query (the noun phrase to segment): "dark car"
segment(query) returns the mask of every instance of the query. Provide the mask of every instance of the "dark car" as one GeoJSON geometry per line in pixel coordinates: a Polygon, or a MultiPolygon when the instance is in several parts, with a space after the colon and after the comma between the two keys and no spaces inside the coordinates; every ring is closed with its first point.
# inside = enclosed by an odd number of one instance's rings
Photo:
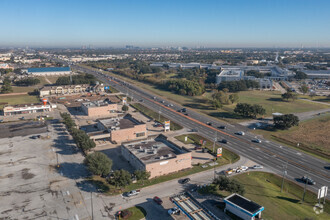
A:
{"type": "Polygon", "coordinates": [[[181,180],[181,184],[185,184],[189,182],[190,182],[190,178],[186,178],[181,180]]]}
{"type": "Polygon", "coordinates": [[[227,144],[229,142],[225,139],[223,139],[222,138],[221,143],[227,144]]]}
{"type": "Polygon", "coordinates": [[[205,123],[210,126],[212,126],[212,123],[210,122],[205,123]]]}
{"type": "Polygon", "coordinates": [[[188,110],[186,108],[182,108],[181,110],[182,112],[186,112],[188,110]]]}
{"type": "Polygon", "coordinates": [[[186,113],[183,115],[190,116],[188,115],[190,114],[186,113]]]}
{"type": "Polygon", "coordinates": [[[304,176],[300,179],[305,183],[306,183],[310,185],[314,185],[317,183],[315,181],[310,178],[306,176],[304,176]]]}
{"type": "Polygon", "coordinates": [[[217,128],[222,129],[226,129],[226,126],[220,126],[217,128]]]}
{"type": "Polygon", "coordinates": [[[156,195],[153,199],[153,201],[159,205],[162,205],[163,201],[158,197],[156,195]]]}

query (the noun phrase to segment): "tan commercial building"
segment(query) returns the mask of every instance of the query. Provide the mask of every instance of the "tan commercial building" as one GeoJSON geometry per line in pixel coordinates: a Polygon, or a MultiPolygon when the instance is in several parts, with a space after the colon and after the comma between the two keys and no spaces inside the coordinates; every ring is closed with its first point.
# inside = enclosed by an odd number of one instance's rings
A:
{"type": "Polygon", "coordinates": [[[82,103],[81,106],[83,112],[90,117],[96,117],[94,116],[103,117],[108,116],[112,117],[116,116],[118,109],[118,105],[115,103],[100,101],[93,101],[95,102],[90,102],[82,103]]]}
{"type": "Polygon", "coordinates": [[[12,105],[8,105],[3,108],[3,114],[4,116],[8,116],[22,114],[27,114],[41,112],[47,112],[52,111],[52,108],[56,108],[56,105],[50,104],[48,103],[44,105],[43,103],[36,103],[32,104],[28,104],[12,105]]]}
{"type": "Polygon", "coordinates": [[[110,138],[111,141],[115,143],[120,143],[135,140],[142,139],[147,137],[147,132],[146,125],[143,121],[138,121],[129,114],[122,117],[120,117],[103,119],[99,119],[97,126],[100,132],[95,132],[89,133],[90,138],[95,140],[98,139],[110,138]]]}
{"type": "Polygon", "coordinates": [[[167,137],[163,135],[160,135],[155,138],[144,140],[143,141],[129,142],[126,143],[121,146],[121,153],[126,160],[134,167],[138,170],[145,170],[151,173],[150,179],[151,178],[176,172],[184,169],[191,168],[192,155],[190,151],[184,148],[180,147],[167,139],[167,137]]]}

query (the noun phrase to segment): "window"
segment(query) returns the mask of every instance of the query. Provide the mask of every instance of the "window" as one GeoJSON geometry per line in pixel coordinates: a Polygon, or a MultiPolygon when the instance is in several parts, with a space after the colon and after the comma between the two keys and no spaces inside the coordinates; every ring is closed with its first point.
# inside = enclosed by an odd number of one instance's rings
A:
{"type": "Polygon", "coordinates": [[[141,137],[145,136],[145,132],[140,132],[142,133],[136,133],[136,137],[141,137]]]}

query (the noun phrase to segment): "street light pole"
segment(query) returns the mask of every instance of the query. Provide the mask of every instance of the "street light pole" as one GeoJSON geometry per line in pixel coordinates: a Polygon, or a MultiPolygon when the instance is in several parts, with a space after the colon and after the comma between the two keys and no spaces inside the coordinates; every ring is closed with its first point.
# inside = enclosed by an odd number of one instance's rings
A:
{"type": "Polygon", "coordinates": [[[283,175],[281,189],[281,193],[283,191],[284,181],[285,176],[287,173],[286,168],[287,170],[287,161],[286,164],[283,166],[284,170],[283,175]]]}
{"type": "Polygon", "coordinates": [[[92,216],[92,220],[94,220],[93,213],[93,200],[92,191],[91,193],[91,206],[92,216]]]}

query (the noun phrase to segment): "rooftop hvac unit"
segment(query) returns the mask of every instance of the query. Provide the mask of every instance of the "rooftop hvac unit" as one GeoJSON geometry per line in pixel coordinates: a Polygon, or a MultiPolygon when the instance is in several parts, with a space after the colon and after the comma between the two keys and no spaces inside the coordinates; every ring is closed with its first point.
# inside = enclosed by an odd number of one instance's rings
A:
{"type": "Polygon", "coordinates": [[[143,149],[143,152],[146,153],[147,153],[147,149],[143,149]]]}
{"type": "Polygon", "coordinates": [[[157,145],[153,145],[152,148],[157,149],[158,149],[158,146],[157,145]]]}
{"type": "Polygon", "coordinates": [[[160,160],[164,158],[165,157],[161,156],[159,158],[160,160]]]}
{"type": "Polygon", "coordinates": [[[167,157],[171,157],[173,155],[171,154],[167,154],[167,157]]]}
{"type": "Polygon", "coordinates": [[[153,150],[153,154],[157,154],[157,150],[153,150]]]}

